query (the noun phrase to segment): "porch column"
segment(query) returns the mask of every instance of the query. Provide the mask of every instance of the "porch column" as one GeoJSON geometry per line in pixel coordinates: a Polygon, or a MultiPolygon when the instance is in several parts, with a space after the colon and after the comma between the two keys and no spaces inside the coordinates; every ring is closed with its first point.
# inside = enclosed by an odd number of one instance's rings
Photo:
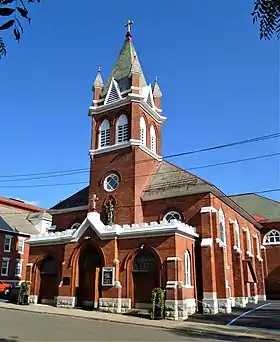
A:
{"type": "Polygon", "coordinates": [[[201,207],[201,235],[202,239],[201,244],[201,258],[202,270],[203,292],[203,313],[212,315],[218,313],[218,307],[217,296],[216,281],[215,258],[214,248],[213,243],[213,223],[216,219],[217,210],[212,207],[201,207]]]}

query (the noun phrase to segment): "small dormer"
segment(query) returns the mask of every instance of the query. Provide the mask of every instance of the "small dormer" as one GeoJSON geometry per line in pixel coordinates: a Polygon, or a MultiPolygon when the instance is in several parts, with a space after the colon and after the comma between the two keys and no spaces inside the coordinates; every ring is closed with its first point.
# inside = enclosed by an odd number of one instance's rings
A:
{"type": "Polygon", "coordinates": [[[115,102],[121,100],[122,98],[120,91],[119,86],[117,82],[113,77],[110,84],[107,94],[104,101],[104,105],[110,104],[115,102]]]}

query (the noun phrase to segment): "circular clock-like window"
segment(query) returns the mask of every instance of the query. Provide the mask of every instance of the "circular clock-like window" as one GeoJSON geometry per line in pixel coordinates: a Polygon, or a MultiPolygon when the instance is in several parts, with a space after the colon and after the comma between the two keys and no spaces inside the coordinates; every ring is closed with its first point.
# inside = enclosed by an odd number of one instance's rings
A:
{"type": "Polygon", "coordinates": [[[115,174],[111,174],[107,176],[104,181],[104,189],[109,192],[111,192],[117,189],[119,185],[119,179],[118,175],[115,174]]]}
{"type": "Polygon", "coordinates": [[[165,219],[168,223],[169,222],[174,219],[176,219],[178,221],[182,221],[182,217],[181,216],[178,212],[172,211],[170,212],[168,212],[164,217],[164,221],[165,219]]]}

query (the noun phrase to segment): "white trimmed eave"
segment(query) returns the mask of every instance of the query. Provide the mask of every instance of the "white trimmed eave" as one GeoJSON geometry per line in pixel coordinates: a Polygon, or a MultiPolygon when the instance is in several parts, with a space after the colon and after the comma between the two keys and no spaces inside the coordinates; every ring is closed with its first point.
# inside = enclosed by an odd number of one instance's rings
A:
{"type": "Polygon", "coordinates": [[[97,149],[93,149],[89,150],[89,155],[92,156],[98,155],[100,154],[112,152],[121,149],[133,146],[137,146],[143,151],[158,161],[162,161],[163,157],[159,155],[150,150],[148,147],[141,145],[141,144],[140,140],[133,139],[129,139],[131,140],[125,142],[103,147],[97,149]]]}
{"type": "Polygon", "coordinates": [[[106,111],[110,111],[111,110],[116,109],[130,103],[131,102],[135,102],[139,103],[142,108],[158,123],[163,123],[165,122],[167,118],[158,113],[163,111],[157,108],[153,109],[149,106],[149,105],[144,102],[143,103],[144,98],[142,95],[133,93],[128,93],[127,97],[124,98],[119,100],[105,105],[106,104],[99,106],[90,106],[89,109],[89,116],[92,116],[100,114],[106,111]]]}
{"type": "Polygon", "coordinates": [[[32,236],[27,242],[31,245],[41,245],[58,244],[75,242],[79,241],[87,229],[91,227],[101,240],[105,240],[117,238],[125,239],[126,238],[134,238],[145,237],[160,236],[176,234],[193,240],[199,236],[196,232],[195,228],[173,219],[170,223],[164,221],[147,223],[120,226],[120,225],[105,226],[100,219],[100,214],[96,212],[90,212],[79,228],[76,230],[70,229],[65,231],[52,233],[41,234],[36,236],[32,236]]]}
{"type": "Polygon", "coordinates": [[[60,214],[65,213],[71,212],[82,211],[88,210],[88,205],[84,205],[86,206],[80,206],[68,208],[62,209],[52,209],[48,210],[48,214],[49,213],[52,215],[60,214]]]}

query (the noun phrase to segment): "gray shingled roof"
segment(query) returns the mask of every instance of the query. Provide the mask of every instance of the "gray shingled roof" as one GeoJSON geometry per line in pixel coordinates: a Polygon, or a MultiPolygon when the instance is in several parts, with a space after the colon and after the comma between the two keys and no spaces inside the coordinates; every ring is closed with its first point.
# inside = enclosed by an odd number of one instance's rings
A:
{"type": "Polygon", "coordinates": [[[28,215],[31,213],[21,212],[18,210],[6,207],[0,207],[0,230],[10,232],[18,233],[22,233],[30,235],[34,234],[38,234],[39,232],[33,224],[28,220],[28,215]]]}
{"type": "Polygon", "coordinates": [[[150,184],[146,188],[142,196],[142,201],[147,201],[166,198],[195,194],[209,192],[213,189],[213,186],[200,178],[166,161],[162,161],[159,166],[155,174],[151,178],[150,184]]]}
{"type": "Polygon", "coordinates": [[[252,215],[259,215],[267,219],[272,220],[280,220],[280,202],[258,195],[259,194],[245,194],[230,196],[230,198],[247,211],[252,215]]]}
{"type": "Polygon", "coordinates": [[[53,206],[51,209],[56,210],[72,208],[72,207],[85,206],[88,204],[89,190],[89,185],[81,190],[67,198],[53,206]]]}
{"type": "Polygon", "coordinates": [[[109,88],[111,81],[113,77],[118,83],[121,92],[127,90],[131,87],[131,69],[140,73],[140,87],[146,86],[147,84],[138,58],[134,47],[132,41],[129,39],[125,41],[123,46],[116,61],[112,71],[106,84],[103,90],[102,96],[105,96],[109,88]]]}

